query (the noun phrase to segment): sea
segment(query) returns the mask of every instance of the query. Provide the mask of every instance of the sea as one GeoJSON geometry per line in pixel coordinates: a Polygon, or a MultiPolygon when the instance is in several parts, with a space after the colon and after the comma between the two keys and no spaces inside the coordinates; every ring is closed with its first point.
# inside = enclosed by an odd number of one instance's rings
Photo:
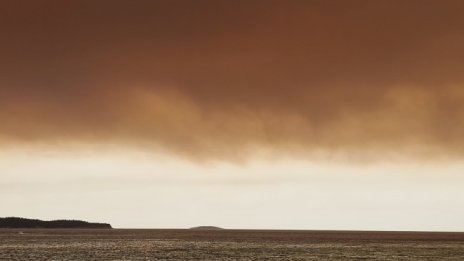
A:
{"type": "Polygon", "coordinates": [[[255,230],[228,230],[150,229],[0,229],[0,260],[132,260],[464,260],[464,233],[424,232],[379,232],[345,231],[255,230]]]}

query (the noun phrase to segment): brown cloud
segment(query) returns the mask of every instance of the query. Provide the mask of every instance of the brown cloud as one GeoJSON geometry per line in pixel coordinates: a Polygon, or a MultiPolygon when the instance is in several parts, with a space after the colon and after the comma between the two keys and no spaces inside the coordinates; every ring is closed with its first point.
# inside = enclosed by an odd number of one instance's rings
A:
{"type": "Polygon", "coordinates": [[[458,1],[193,1],[44,1],[3,1],[0,13],[0,28],[2,40],[0,44],[0,137],[4,144],[38,142],[100,142],[164,148],[177,153],[210,157],[228,157],[246,154],[256,149],[270,149],[276,152],[304,154],[341,152],[372,157],[372,153],[408,155],[449,155],[461,157],[464,152],[464,79],[464,2],[458,1]]]}

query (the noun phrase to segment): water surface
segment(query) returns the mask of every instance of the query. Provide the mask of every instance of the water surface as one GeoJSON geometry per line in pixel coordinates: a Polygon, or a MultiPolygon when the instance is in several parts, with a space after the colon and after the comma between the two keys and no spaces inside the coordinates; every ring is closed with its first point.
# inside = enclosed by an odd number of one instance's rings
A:
{"type": "Polygon", "coordinates": [[[158,229],[148,230],[116,229],[110,230],[88,229],[0,229],[0,260],[167,260],[323,260],[464,260],[464,233],[370,232],[338,231],[284,231],[262,230],[162,230],[158,229]]]}

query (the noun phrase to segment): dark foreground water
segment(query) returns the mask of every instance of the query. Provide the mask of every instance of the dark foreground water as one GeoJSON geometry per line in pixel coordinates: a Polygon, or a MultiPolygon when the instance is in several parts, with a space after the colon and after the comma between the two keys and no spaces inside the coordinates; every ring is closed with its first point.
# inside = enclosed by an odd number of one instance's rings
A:
{"type": "Polygon", "coordinates": [[[38,229],[34,230],[0,229],[0,260],[329,260],[464,260],[464,233],[357,232],[325,231],[270,231],[236,230],[202,231],[194,230],[124,230],[120,229],[108,230],[46,230],[38,229]]]}

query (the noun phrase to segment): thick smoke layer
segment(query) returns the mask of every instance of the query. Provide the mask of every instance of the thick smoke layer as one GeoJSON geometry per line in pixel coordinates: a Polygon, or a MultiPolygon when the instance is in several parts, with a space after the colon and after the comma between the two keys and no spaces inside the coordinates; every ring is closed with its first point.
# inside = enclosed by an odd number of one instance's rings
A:
{"type": "Polygon", "coordinates": [[[386,155],[441,157],[445,156],[462,157],[464,153],[464,48],[464,1],[440,1],[367,1],[306,1],[206,1],[173,0],[165,1],[123,0],[101,1],[7,1],[0,3],[0,58],[0,146],[35,143],[58,144],[73,142],[115,144],[165,150],[182,155],[209,158],[237,158],[261,149],[288,155],[340,154],[368,158],[381,158],[386,155]]]}

